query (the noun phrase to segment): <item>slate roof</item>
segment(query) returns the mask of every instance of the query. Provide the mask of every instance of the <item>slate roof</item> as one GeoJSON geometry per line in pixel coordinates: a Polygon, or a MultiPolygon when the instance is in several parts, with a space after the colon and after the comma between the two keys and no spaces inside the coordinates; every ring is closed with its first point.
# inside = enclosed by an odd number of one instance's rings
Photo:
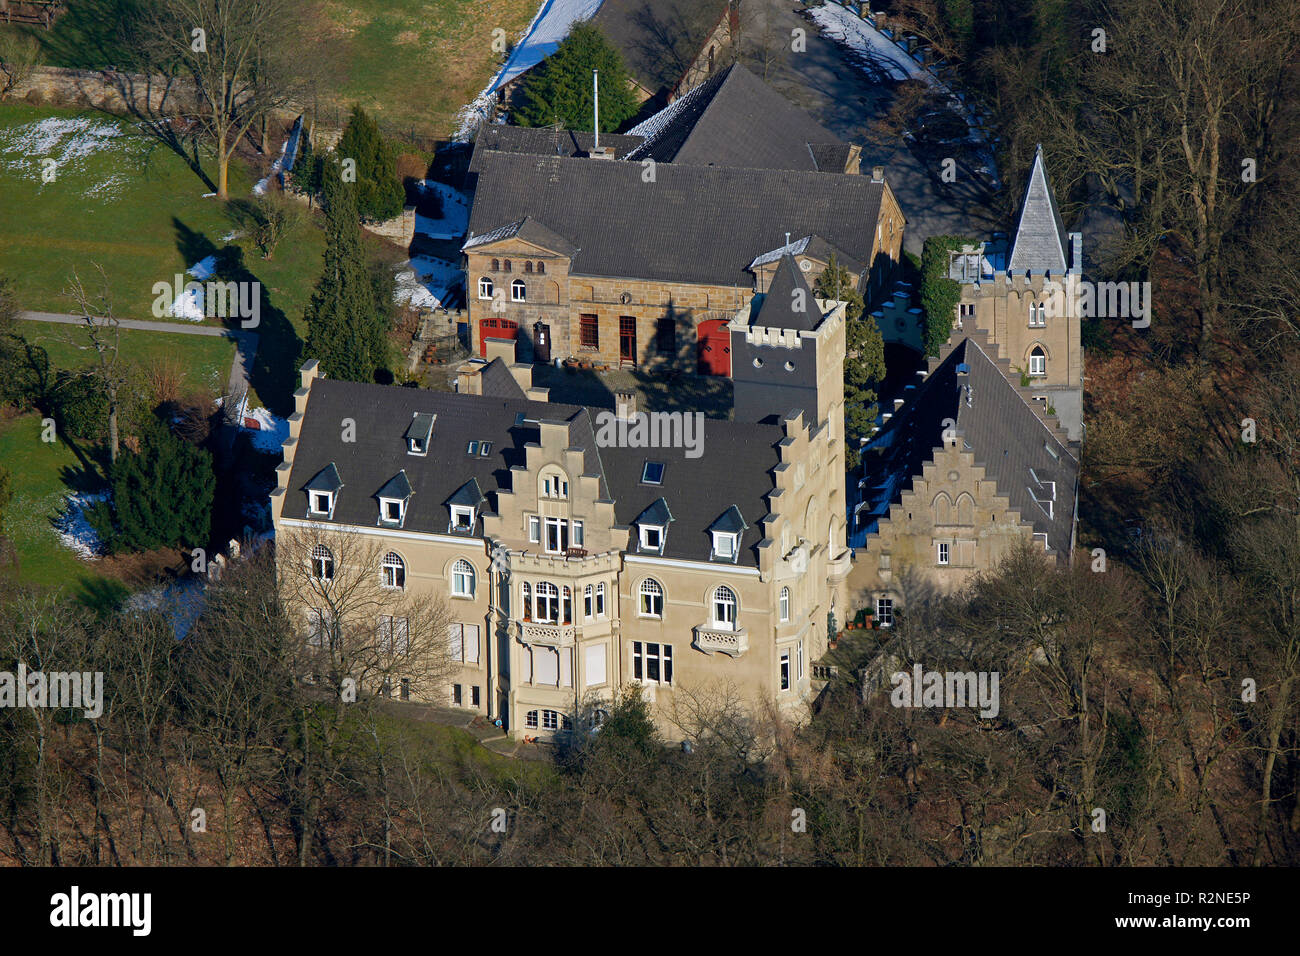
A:
{"type": "Polygon", "coordinates": [[[732,504],[708,529],[712,532],[731,533],[740,533],[749,527],[737,507],[732,504]]]}
{"type": "Polygon", "coordinates": [[[410,497],[412,493],[412,488],[403,468],[376,493],[377,497],[393,499],[405,499],[410,497]]]}
{"type": "Polygon", "coordinates": [[[304,486],[304,490],[309,491],[334,492],[339,490],[342,486],[341,478],[334,462],[330,463],[319,470],[304,486]]]}
{"type": "Polygon", "coordinates": [[[1040,275],[1049,271],[1056,276],[1064,275],[1067,270],[1067,236],[1045,166],[1041,144],[1036,153],[1013,242],[1008,268],[1013,273],[1023,274],[1027,271],[1040,275]]]}
{"type": "Polygon", "coordinates": [[[666,164],[656,166],[655,182],[644,182],[640,163],[491,153],[484,155],[469,223],[469,236],[478,237],[530,216],[579,248],[572,261],[571,274],[700,283],[751,287],[752,279],[745,268],[758,255],[782,242],[785,234],[820,236],[858,261],[868,261],[885,185],[865,177],[825,173],[666,164]]]}
{"type": "Polygon", "coordinates": [[[821,323],[822,314],[811,289],[792,255],[787,254],[780,260],[768,291],[761,295],[762,300],[756,310],[751,306],[751,326],[808,331],[813,331],[821,323]],[[802,309],[796,309],[796,304],[802,304],[802,309]]]}
{"type": "MultiPolygon", "coordinates": [[[[403,469],[412,489],[405,516],[404,532],[447,534],[453,497],[486,495],[485,513],[496,510],[496,490],[512,488],[512,467],[526,465],[525,444],[539,441],[539,420],[568,422],[570,447],[583,450],[585,473],[599,476],[601,497],[614,500],[615,522],[628,528],[661,497],[674,519],[665,538],[664,557],[708,561],[712,545],[708,530],[727,507],[734,504],[749,525],[758,525],[768,513],[767,497],[774,489],[773,471],[780,461],[778,447],[785,437],[781,426],[705,419],[700,458],[688,458],[686,448],[598,448],[591,410],[578,406],[319,379],[313,381],[289,480],[283,513],[286,518],[307,518],[305,487],[308,481],[332,464],[345,484],[337,496],[331,522],[373,528],[377,517],[376,492],[403,469]],[[407,455],[403,433],[414,412],[437,416],[427,457],[407,455]],[[651,486],[640,481],[646,459],[665,463],[663,483],[651,486]],[[356,442],[342,442],[338,423],[344,416],[356,419],[356,442]],[[465,454],[470,440],[493,442],[489,457],[465,454]]],[[[739,555],[739,565],[757,567],[756,538],[739,555]]]]}
{"type": "Polygon", "coordinates": [[[526,217],[479,236],[475,236],[464,244],[463,249],[474,248],[510,238],[517,238],[565,256],[573,256],[579,249],[573,244],[530,216],[526,217]]]}
{"type": "Polygon", "coordinates": [[[763,265],[778,261],[786,254],[804,255],[829,263],[831,256],[835,255],[836,263],[849,271],[851,275],[859,275],[865,270],[865,266],[842,251],[834,247],[819,236],[805,236],[786,245],[775,248],[756,257],[749,266],[751,270],[763,265]]]}
{"type": "MultiPolygon", "coordinates": [[[[558,130],[549,127],[529,128],[497,124],[485,124],[476,138],[469,168],[470,172],[477,172],[481,166],[482,155],[493,152],[506,152],[533,155],[556,155],[568,157],[584,156],[594,145],[594,136],[590,131],[558,130]]],[[[621,158],[644,141],[644,137],[635,135],[601,133],[600,146],[614,148],[616,158],[621,158]]]]}
{"type": "Polygon", "coordinates": [[[629,131],[646,139],[628,152],[627,159],[640,161],[649,157],[657,162],[843,173],[852,148],[741,65],[733,64],[629,131]]]}
{"type": "Polygon", "coordinates": [[[890,504],[897,503],[943,442],[944,419],[952,419],[964,449],[969,450],[1024,520],[1031,523],[1036,533],[1046,533],[1049,546],[1059,555],[1068,554],[1072,543],[1075,486],[1078,474],[1077,454],[1063,440],[1064,434],[1043,422],[1026,392],[1013,383],[973,336],[960,338],[918,387],[912,398],[893,416],[869,444],[864,455],[865,499],[876,520],[888,514],[890,504]],[[1056,487],[1050,515],[1037,501],[1050,499],[1052,481],[1056,487]],[[958,374],[963,364],[969,371],[958,374]]]}
{"type": "Polygon", "coordinates": [[[635,520],[635,524],[661,527],[665,527],[674,520],[670,510],[665,499],[661,496],[639,514],[635,520]]]}
{"type": "Polygon", "coordinates": [[[495,358],[484,367],[480,373],[481,392],[484,396],[501,398],[526,399],[526,394],[509,370],[501,358],[495,358]]]}
{"type": "Polygon", "coordinates": [[[652,95],[673,92],[689,68],[700,55],[706,42],[727,11],[728,0],[605,0],[591,21],[622,54],[630,73],[652,95]]]}

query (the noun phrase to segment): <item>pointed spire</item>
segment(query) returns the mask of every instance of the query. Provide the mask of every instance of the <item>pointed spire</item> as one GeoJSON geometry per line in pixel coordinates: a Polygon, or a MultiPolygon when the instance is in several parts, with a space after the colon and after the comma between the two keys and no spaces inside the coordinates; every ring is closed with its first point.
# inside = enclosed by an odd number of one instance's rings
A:
{"type": "Polygon", "coordinates": [[[780,260],[770,285],[752,321],[754,325],[771,328],[788,329],[799,331],[813,331],[821,323],[822,314],[816,302],[815,297],[793,255],[786,253],[780,260]]]}
{"type": "Polygon", "coordinates": [[[1067,237],[1046,170],[1041,144],[1039,144],[1023,202],[1008,265],[1009,271],[1019,275],[1028,272],[1038,275],[1048,272],[1055,276],[1063,275],[1067,270],[1067,237]]]}

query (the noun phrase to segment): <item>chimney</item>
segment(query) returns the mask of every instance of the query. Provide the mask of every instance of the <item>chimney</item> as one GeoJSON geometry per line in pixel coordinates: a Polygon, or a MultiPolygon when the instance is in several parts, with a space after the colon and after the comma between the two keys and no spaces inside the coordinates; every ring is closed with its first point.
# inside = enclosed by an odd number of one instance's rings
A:
{"type": "Polygon", "coordinates": [[[884,182],[884,166],[872,166],[872,182],[884,182]]]}
{"type": "Polygon", "coordinates": [[[629,420],[637,415],[637,396],[635,391],[629,390],[620,390],[615,393],[616,406],[615,406],[616,418],[620,420],[629,420]]]}
{"type": "Polygon", "coordinates": [[[611,160],[615,158],[615,151],[613,147],[609,146],[594,146],[587,153],[588,158],[597,159],[604,159],[611,160]]]}

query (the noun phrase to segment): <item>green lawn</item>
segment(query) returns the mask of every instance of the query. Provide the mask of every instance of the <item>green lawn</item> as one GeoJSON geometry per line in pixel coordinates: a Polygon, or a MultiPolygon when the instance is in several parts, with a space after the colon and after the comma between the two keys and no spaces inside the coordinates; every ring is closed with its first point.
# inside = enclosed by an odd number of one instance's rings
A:
{"type": "Polygon", "coordinates": [[[84,597],[111,591],[125,592],[124,585],[95,572],[93,563],[83,561],[59,542],[51,521],[63,510],[65,495],[74,490],[93,490],[103,482],[98,469],[88,457],[83,459],[75,448],[61,439],[54,443],[42,442],[41,417],[33,412],[0,425],[0,461],[10,471],[14,497],[6,512],[6,534],[13,541],[20,564],[19,580],[29,583],[68,588],[84,597]]]}
{"type": "MultiPolygon", "coordinates": [[[[13,103],[0,105],[0,221],[7,225],[0,239],[0,272],[13,279],[21,305],[35,311],[69,312],[72,304],[61,294],[74,267],[91,289],[95,263],[101,264],[108,275],[115,313],[120,318],[153,320],[154,283],[175,281],[175,275],[231,244],[234,227],[220,202],[202,195],[210,189],[180,156],[124,121],[92,111],[58,110],[13,103]],[[55,159],[56,181],[42,183],[41,159],[55,159]]],[[[290,410],[302,334],[302,314],[320,270],[324,236],[314,218],[280,245],[270,262],[251,249],[244,252],[244,274],[229,277],[262,284],[258,358],[252,385],[264,403],[281,415],[290,410]]],[[[231,195],[248,195],[254,179],[238,162],[231,169],[231,195]]],[[[211,161],[204,170],[213,175],[211,161]]]]}
{"type": "MultiPolygon", "coordinates": [[[[174,335],[133,330],[122,330],[120,339],[121,359],[142,367],[147,367],[161,360],[173,360],[180,364],[186,375],[184,387],[207,388],[220,395],[227,384],[235,351],[235,341],[226,338],[186,335],[174,335]]],[[[86,340],[85,331],[79,327],[50,323],[24,322],[17,329],[26,341],[45,349],[53,366],[73,370],[94,364],[96,357],[86,340]]]]}
{"type": "MultiPolygon", "coordinates": [[[[346,107],[357,102],[376,113],[392,131],[415,129],[420,135],[445,136],[454,130],[456,113],[483,89],[505,57],[492,49],[494,28],[504,29],[508,42],[516,41],[544,0],[375,0],[319,0],[306,6],[321,48],[304,54],[333,62],[326,87],[346,120],[346,107]]],[[[37,28],[0,25],[0,30],[25,30],[40,38],[46,63],[95,70],[111,65],[128,70],[134,59],[121,40],[122,12],[139,0],[69,0],[67,9],[48,33],[37,28]]]]}

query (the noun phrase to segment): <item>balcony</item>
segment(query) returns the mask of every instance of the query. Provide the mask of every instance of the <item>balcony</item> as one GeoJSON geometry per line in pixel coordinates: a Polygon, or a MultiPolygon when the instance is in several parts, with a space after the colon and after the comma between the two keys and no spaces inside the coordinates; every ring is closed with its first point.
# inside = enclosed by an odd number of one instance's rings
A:
{"type": "Polygon", "coordinates": [[[723,653],[737,659],[748,650],[748,632],[744,629],[728,630],[703,625],[694,627],[694,636],[693,647],[707,654],[723,653]]]}
{"type": "Polygon", "coordinates": [[[519,639],[526,643],[557,647],[570,645],[574,644],[575,630],[574,625],[562,624],[552,624],[525,622],[517,622],[519,639]]]}
{"type": "Polygon", "coordinates": [[[848,575],[851,566],[853,553],[851,549],[846,548],[837,556],[832,558],[828,558],[827,569],[828,578],[836,579],[841,579],[848,575]]]}

